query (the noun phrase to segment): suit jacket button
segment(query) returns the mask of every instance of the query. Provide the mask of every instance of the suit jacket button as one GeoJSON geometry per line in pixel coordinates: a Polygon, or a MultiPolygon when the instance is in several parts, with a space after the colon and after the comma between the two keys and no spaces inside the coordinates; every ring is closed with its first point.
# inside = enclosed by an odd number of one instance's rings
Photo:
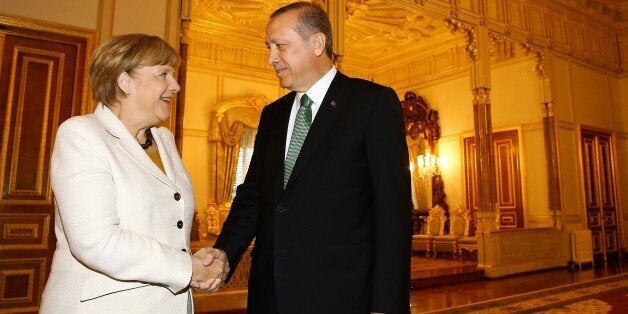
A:
{"type": "Polygon", "coordinates": [[[180,220],[179,220],[176,225],[179,229],[182,229],[183,227],[183,222],[180,220]]]}
{"type": "Polygon", "coordinates": [[[180,193],[176,192],[174,195],[174,199],[177,201],[179,201],[181,197],[180,193]]]}
{"type": "Polygon", "coordinates": [[[287,212],[287,209],[284,207],[280,205],[278,205],[276,209],[276,211],[280,213],[284,213],[287,212]]]}

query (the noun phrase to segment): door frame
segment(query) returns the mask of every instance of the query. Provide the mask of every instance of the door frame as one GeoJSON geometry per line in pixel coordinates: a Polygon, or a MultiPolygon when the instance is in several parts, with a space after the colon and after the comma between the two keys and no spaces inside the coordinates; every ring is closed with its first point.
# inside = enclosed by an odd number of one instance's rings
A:
{"type": "MultiPolygon", "coordinates": [[[[26,312],[37,312],[41,296],[49,274],[55,246],[54,229],[54,201],[47,197],[52,197],[51,185],[47,184],[45,194],[47,198],[42,202],[36,201],[30,203],[39,206],[41,202],[52,210],[25,212],[11,208],[2,208],[0,216],[5,227],[9,225],[9,236],[19,240],[25,235],[42,242],[33,244],[29,243],[15,245],[6,242],[0,249],[3,277],[11,277],[9,285],[4,281],[5,286],[19,287],[19,291],[0,295],[3,310],[26,312]]],[[[80,78],[81,82],[74,81],[72,96],[72,109],[69,115],[92,112],[94,107],[87,77],[88,68],[98,35],[96,31],[0,14],[0,55],[11,60],[16,52],[3,49],[13,40],[6,37],[17,37],[35,42],[46,41],[46,37],[60,37],[54,40],[62,44],[76,44],[77,57],[82,58],[72,64],[81,65],[66,73],[75,79],[80,78]],[[80,85],[81,91],[77,91],[80,85]]],[[[53,147],[57,127],[62,122],[50,117],[48,122],[51,126],[49,136],[41,141],[47,147],[53,147]]],[[[7,147],[3,147],[0,154],[2,173],[4,178],[7,147]]],[[[3,200],[3,205],[15,206],[12,200],[3,200]]],[[[9,87],[7,98],[0,101],[4,101],[12,97],[13,92],[9,87]]],[[[47,170],[39,174],[39,177],[48,177],[47,170]]],[[[49,161],[50,152],[40,159],[49,161]]],[[[9,106],[0,110],[8,110],[5,119],[9,119],[9,106]]],[[[39,163],[28,161],[27,167],[39,163]]],[[[8,129],[3,129],[2,141],[8,129]]],[[[1,71],[12,71],[8,68],[1,71]]],[[[13,58],[10,62],[17,62],[13,58]]]]}
{"type": "MultiPolygon", "coordinates": [[[[518,144],[517,152],[519,179],[520,197],[522,216],[522,227],[516,229],[525,229],[529,227],[527,191],[526,176],[527,176],[525,167],[526,159],[523,138],[523,126],[519,125],[515,126],[495,128],[492,131],[493,134],[503,132],[516,132],[518,144]]],[[[478,213],[473,211],[472,205],[468,196],[468,190],[469,188],[467,180],[468,172],[467,174],[465,151],[465,139],[476,136],[471,132],[467,132],[459,135],[459,145],[462,158],[460,160],[461,188],[461,192],[464,194],[462,200],[471,211],[472,215],[478,213]]],[[[477,226],[474,220],[471,227],[475,228],[477,226]]],[[[474,234],[475,234],[475,230],[468,230],[474,234]]],[[[496,202],[498,202],[497,195],[496,196],[496,202]]],[[[472,216],[472,220],[476,219],[472,216]]],[[[501,221],[499,223],[501,226],[501,221]]]]}
{"type": "MultiPolygon", "coordinates": [[[[583,227],[588,229],[588,222],[586,206],[586,192],[582,145],[582,132],[587,131],[606,134],[610,135],[611,150],[611,169],[613,177],[614,191],[614,195],[616,208],[618,235],[618,253],[623,256],[625,252],[624,247],[623,208],[621,200],[621,193],[619,187],[620,182],[618,169],[617,142],[617,131],[590,126],[585,124],[577,124],[576,129],[578,161],[578,165],[580,173],[579,177],[580,181],[580,202],[585,207],[578,209],[583,211],[580,214],[583,227]]],[[[603,255],[606,261],[606,254],[603,255]]]]}

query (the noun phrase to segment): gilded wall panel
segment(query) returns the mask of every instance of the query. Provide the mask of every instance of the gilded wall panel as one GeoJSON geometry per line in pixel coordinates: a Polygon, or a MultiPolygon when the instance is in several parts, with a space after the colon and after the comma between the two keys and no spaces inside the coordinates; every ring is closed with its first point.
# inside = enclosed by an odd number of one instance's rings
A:
{"type": "Polygon", "coordinates": [[[385,67],[381,70],[375,70],[371,78],[378,83],[390,85],[394,88],[416,84],[428,81],[440,77],[463,72],[468,70],[469,61],[466,57],[466,51],[464,45],[459,44],[425,55],[412,61],[391,66],[385,67]]]}
{"type": "Polygon", "coordinates": [[[552,40],[552,44],[556,46],[560,46],[566,48],[568,45],[568,37],[566,29],[566,22],[564,16],[555,11],[549,11],[549,35],[552,40]]]}
{"type": "Polygon", "coordinates": [[[571,50],[574,53],[580,56],[586,56],[585,37],[585,26],[577,20],[569,19],[567,22],[568,37],[569,39],[571,50]]]}
{"type": "Polygon", "coordinates": [[[510,21],[510,26],[521,31],[528,31],[528,24],[526,16],[526,6],[524,2],[525,1],[513,0],[508,2],[508,9],[510,21]]]}
{"type": "Polygon", "coordinates": [[[531,4],[529,5],[530,19],[530,30],[533,36],[537,36],[539,37],[546,38],[548,35],[546,21],[546,16],[545,12],[546,12],[545,8],[540,6],[531,4]]]}
{"type": "Polygon", "coordinates": [[[530,39],[535,45],[546,46],[553,50],[559,51],[585,62],[608,69],[616,70],[620,67],[618,52],[625,53],[613,46],[616,40],[618,12],[614,12],[607,6],[597,1],[592,1],[577,3],[560,0],[555,1],[519,0],[506,1],[494,0],[487,0],[485,11],[489,19],[502,20],[506,23],[505,28],[498,24],[490,24],[491,31],[502,34],[511,40],[523,42],[530,39]],[[499,15],[502,6],[506,15],[501,19],[499,15]]]}
{"type": "Polygon", "coordinates": [[[505,5],[504,0],[486,0],[487,4],[486,9],[486,13],[488,18],[494,20],[498,22],[504,22],[505,20],[505,16],[504,9],[505,5]]]}
{"type": "Polygon", "coordinates": [[[455,50],[448,51],[438,52],[434,54],[434,70],[435,74],[438,73],[444,73],[452,71],[456,66],[456,55],[455,50]]]}
{"type": "Polygon", "coordinates": [[[478,5],[479,0],[459,0],[458,3],[459,8],[476,14],[479,13],[479,3],[478,5]]]}
{"type": "Polygon", "coordinates": [[[611,67],[619,61],[616,55],[616,47],[614,35],[602,32],[601,32],[599,33],[600,39],[600,56],[606,66],[611,67]]]}
{"type": "Polygon", "coordinates": [[[619,17],[619,13],[617,12],[617,8],[613,8],[614,5],[608,0],[554,0],[552,1],[563,5],[571,10],[580,14],[591,16],[596,21],[608,22],[612,23],[616,21],[619,17]]]}
{"type": "Polygon", "coordinates": [[[505,39],[505,37],[499,35],[491,34],[489,35],[490,43],[490,49],[491,63],[499,62],[514,58],[516,57],[517,45],[513,42],[505,39]]]}
{"type": "Polygon", "coordinates": [[[622,34],[621,35],[619,41],[619,49],[621,53],[620,60],[624,71],[628,70],[628,29],[622,34]]]}
{"type": "Polygon", "coordinates": [[[600,31],[596,29],[589,29],[587,32],[586,41],[588,56],[592,62],[599,64],[601,60],[600,41],[602,40],[600,31]]]}
{"type": "Polygon", "coordinates": [[[271,73],[271,67],[266,63],[267,55],[265,51],[243,48],[220,43],[210,42],[191,38],[189,47],[191,59],[195,59],[213,66],[217,66],[229,68],[235,72],[241,69],[255,70],[264,72],[271,73]]]}

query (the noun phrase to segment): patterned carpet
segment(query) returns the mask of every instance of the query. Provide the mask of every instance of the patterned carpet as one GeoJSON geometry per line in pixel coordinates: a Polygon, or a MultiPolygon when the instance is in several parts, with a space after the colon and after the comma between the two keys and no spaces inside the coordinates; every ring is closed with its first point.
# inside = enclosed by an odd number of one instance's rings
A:
{"type": "Polygon", "coordinates": [[[550,313],[628,313],[628,273],[614,276],[554,288],[478,303],[429,313],[550,313]]]}
{"type": "Polygon", "coordinates": [[[430,258],[419,256],[413,255],[411,258],[411,268],[412,272],[421,271],[434,270],[445,269],[449,269],[458,267],[471,266],[477,266],[477,261],[467,260],[460,260],[448,258],[430,258]]]}

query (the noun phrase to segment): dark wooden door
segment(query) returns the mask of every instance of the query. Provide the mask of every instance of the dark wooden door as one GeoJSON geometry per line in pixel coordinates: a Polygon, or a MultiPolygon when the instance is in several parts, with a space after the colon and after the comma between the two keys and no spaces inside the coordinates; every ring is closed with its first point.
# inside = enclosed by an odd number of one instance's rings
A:
{"type": "Polygon", "coordinates": [[[593,249],[594,254],[606,259],[609,254],[620,254],[620,235],[615,193],[615,182],[613,162],[613,152],[612,139],[610,133],[581,130],[581,146],[586,208],[587,226],[592,231],[593,249]]]}
{"type": "MultiPolygon", "coordinates": [[[[524,228],[524,223],[522,201],[522,196],[518,140],[518,132],[514,130],[498,132],[493,133],[493,151],[495,163],[495,176],[497,181],[496,188],[496,200],[500,210],[500,228],[524,228]]],[[[474,218],[470,227],[470,232],[475,232],[475,216],[479,209],[477,203],[477,178],[475,137],[469,137],[464,139],[465,155],[465,172],[467,203],[471,211],[474,218]]]]}
{"type": "Polygon", "coordinates": [[[0,24],[0,141],[1,145],[0,164],[0,312],[37,312],[55,245],[54,230],[54,208],[49,176],[50,159],[55,133],[59,124],[71,116],[80,113],[83,100],[85,61],[88,40],[84,38],[30,29],[13,25],[0,24]]]}

